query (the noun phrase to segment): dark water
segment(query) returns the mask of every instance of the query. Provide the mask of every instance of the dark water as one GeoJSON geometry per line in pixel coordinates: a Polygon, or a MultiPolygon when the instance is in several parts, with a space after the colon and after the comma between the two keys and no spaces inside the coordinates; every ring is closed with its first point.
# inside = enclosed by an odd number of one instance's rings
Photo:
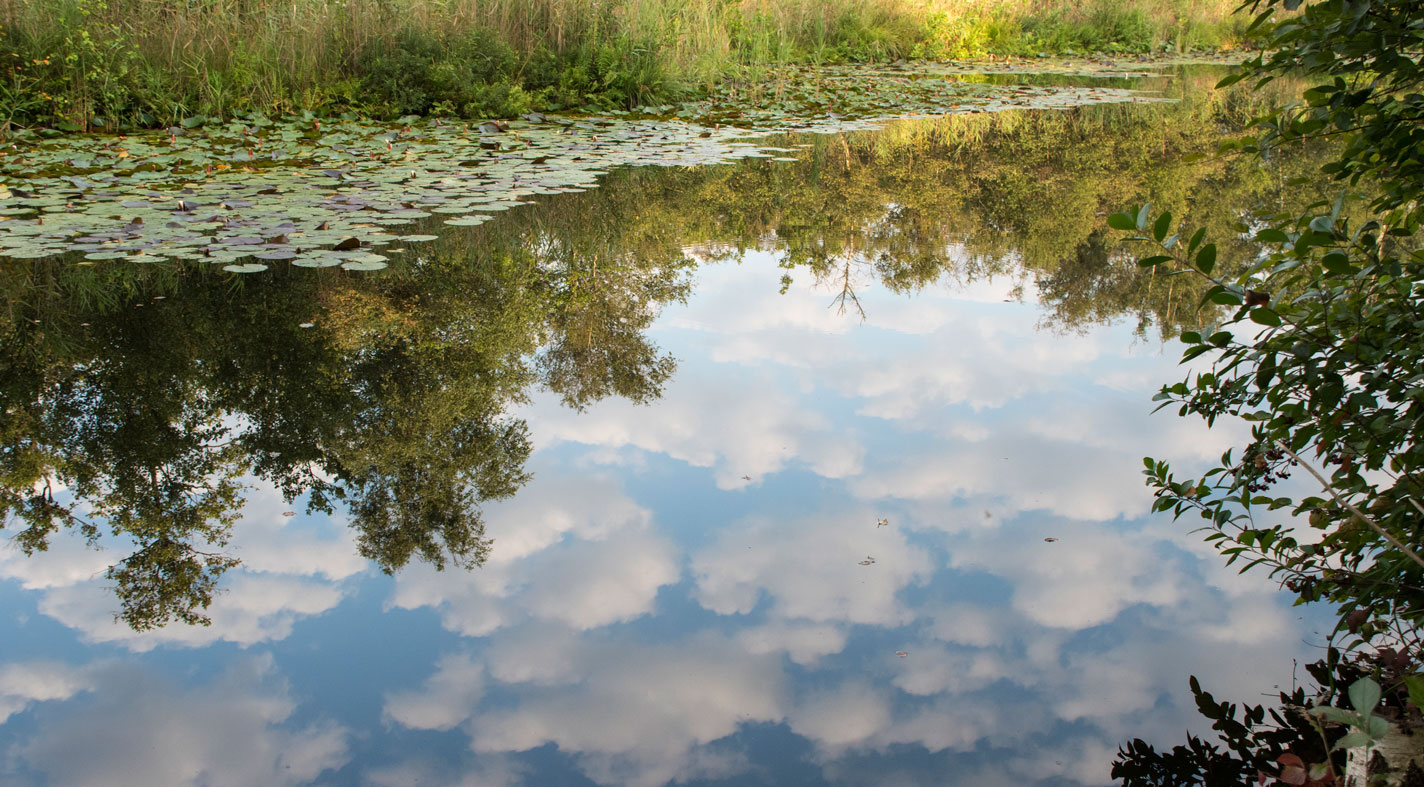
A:
{"type": "Polygon", "coordinates": [[[179,266],[1,265],[0,369],[8,543],[0,553],[0,782],[55,785],[1066,784],[1105,784],[1115,747],[1133,735],[1171,744],[1197,722],[1185,684],[1192,673],[1217,695],[1249,699],[1285,683],[1322,628],[1261,577],[1236,575],[1180,523],[1154,515],[1139,475],[1144,454],[1189,463],[1214,459],[1238,434],[1151,412],[1153,392],[1182,375],[1172,336],[1207,319],[1193,283],[1140,270],[1103,217],[1145,197],[1225,239],[1223,257],[1251,253],[1229,239],[1238,206],[1310,197],[1286,182],[1314,166],[1311,150],[1267,166],[1205,154],[1253,108],[1242,98],[1208,94],[1211,74],[1174,81],[1181,103],[902,122],[879,132],[780,138],[798,161],[616,171],[594,192],[557,195],[417,249],[380,273],[283,268],[244,277],[179,266]]]}

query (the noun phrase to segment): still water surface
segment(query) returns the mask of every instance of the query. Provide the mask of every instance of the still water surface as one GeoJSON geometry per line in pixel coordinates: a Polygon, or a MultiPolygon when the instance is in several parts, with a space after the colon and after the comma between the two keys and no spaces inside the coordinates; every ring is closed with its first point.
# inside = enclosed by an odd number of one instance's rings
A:
{"type": "MultiPolygon", "coordinates": [[[[1197,721],[1185,685],[1193,673],[1217,696],[1250,699],[1291,681],[1293,660],[1311,655],[1323,622],[1290,605],[1268,580],[1231,571],[1182,524],[1154,515],[1139,472],[1144,454],[1188,464],[1217,457],[1237,435],[1150,411],[1155,390],[1182,375],[1172,335],[1201,319],[1190,284],[1140,271],[1102,217],[1146,196],[1224,237],[1233,206],[1288,198],[1282,183],[1311,166],[1310,151],[1267,168],[1243,161],[1182,162],[1241,120],[1243,102],[1206,93],[1216,74],[1187,75],[1164,87],[1182,102],[906,121],[880,131],[773,138],[794,160],[615,171],[595,191],[556,195],[415,249],[385,272],[279,268],[239,279],[209,269],[5,264],[4,373],[7,456],[40,446],[78,480],[53,496],[86,521],[132,514],[161,530],[87,546],[75,528],[60,529],[42,554],[0,548],[0,782],[62,785],[251,784],[486,785],[836,784],[941,785],[1105,784],[1116,746],[1134,735],[1171,746],[1197,721]],[[211,550],[242,561],[218,578],[206,625],[128,626],[109,567],[176,534],[196,535],[231,516],[231,542],[211,550]]],[[[154,586],[126,600],[134,616],[185,609],[179,592],[154,586]]]]}

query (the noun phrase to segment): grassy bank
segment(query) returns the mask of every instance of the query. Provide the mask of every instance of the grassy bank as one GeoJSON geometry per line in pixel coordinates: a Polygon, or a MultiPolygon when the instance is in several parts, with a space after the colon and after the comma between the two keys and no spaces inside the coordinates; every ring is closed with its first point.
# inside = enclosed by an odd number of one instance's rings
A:
{"type": "Polygon", "coordinates": [[[626,107],[684,96],[728,74],[775,63],[885,60],[904,57],[941,59],[1049,53],[1124,53],[1240,46],[1243,22],[1230,17],[1233,0],[656,0],[0,0],[0,124],[46,124],[79,129],[166,125],[194,115],[349,111],[382,117],[434,113],[473,117],[508,116],[537,108],[626,107]]]}

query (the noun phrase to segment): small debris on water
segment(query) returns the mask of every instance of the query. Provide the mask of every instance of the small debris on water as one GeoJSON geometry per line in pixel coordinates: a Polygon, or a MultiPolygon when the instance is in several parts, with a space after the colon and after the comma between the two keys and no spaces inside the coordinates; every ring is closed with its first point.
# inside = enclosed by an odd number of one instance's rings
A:
{"type": "Polygon", "coordinates": [[[867,556],[865,560],[859,562],[859,565],[864,566],[868,566],[873,564],[877,561],[871,556],[867,556]]]}
{"type": "Polygon", "coordinates": [[[896,651],[895,655],[900,658],[904,658],[908,656],[908,652],[904,651],[896,651]]]}
{"type": "Polygon", "coordinates": [[[1055,537],[1045,537],[1044,540],[1046,542],[1051,543],[1059,541],[1059,538],[1055,537]]]}

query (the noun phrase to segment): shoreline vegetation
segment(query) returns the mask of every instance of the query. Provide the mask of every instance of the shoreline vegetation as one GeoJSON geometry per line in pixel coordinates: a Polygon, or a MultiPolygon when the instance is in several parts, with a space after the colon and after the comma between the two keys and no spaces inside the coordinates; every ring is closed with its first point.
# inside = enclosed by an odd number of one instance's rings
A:
{"type": "Polygon", "coordinates": [[[109,131],[172,126],[187,117],[349,113],[378,120],[429,114],[475,118],[509,117],[532,111],[606,111],[696,97],[721,80],[758,78],[784,64],[1104,55],[1114,57],[1230,50],[1250,46],[1246,19],[1233,15],[1234,0],[620,0],[0,0],[0,128],[48,126],[65,131],[109,131]]]}

